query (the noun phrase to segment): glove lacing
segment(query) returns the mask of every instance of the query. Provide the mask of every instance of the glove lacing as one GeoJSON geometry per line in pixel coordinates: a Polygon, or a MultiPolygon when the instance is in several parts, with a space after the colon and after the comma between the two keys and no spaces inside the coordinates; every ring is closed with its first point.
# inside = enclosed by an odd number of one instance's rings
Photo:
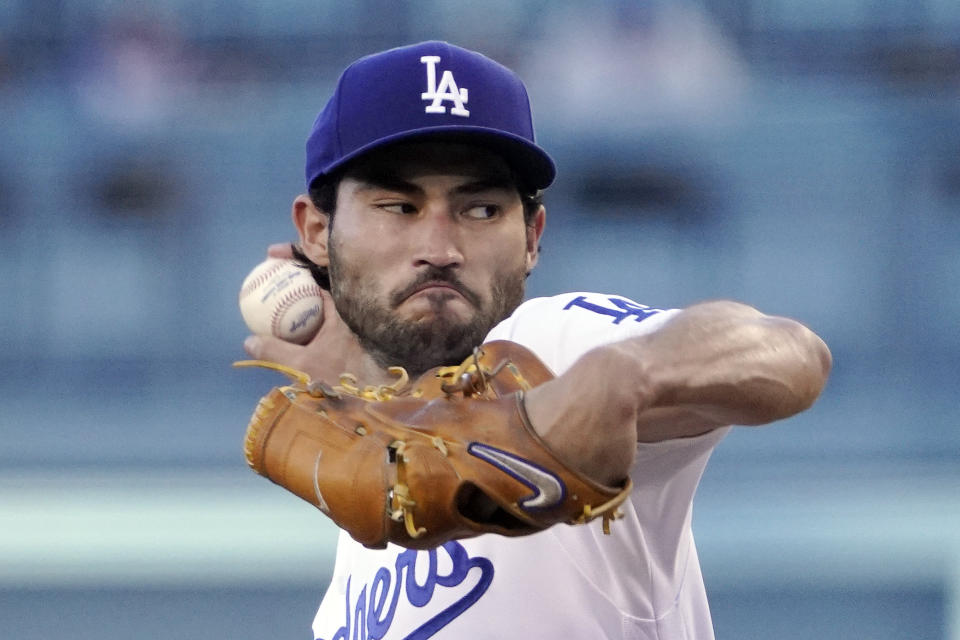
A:
{"type": "Polygon", "coordinates": [[[236,367],[259,367],[278,371],[288,376],[291,380],[299,385],[298,391],[305,391],[310,395],[316,397],[339,398],[343,394],[353,396],[370,401],[385,401],[402,392],[409,385],[409,375],[403,367],[396,366],[387,368],[387,372],[399,378],[389,385],[368,385],[361,388],[358,384],[357,377],[349,373],[341,373],[338,385],[330,386],[321,381],[313,381],[309,374],[288,366],[264,360],[246,360],[232,363],[236,367]]]}

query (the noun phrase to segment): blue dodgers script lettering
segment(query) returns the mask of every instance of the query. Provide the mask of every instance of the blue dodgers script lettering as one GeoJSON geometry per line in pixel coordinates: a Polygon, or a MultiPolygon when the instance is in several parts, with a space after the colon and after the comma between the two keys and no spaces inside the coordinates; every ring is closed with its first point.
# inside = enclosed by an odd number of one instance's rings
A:
{"type": "Polygon", "coordinates": [[[478,582],[461,598],[421,624],[404,637],[409,640],[425,640],[460,615],[480,599],[492,582],[494,571],[492,561],[483,557],[470,557],[463,546],[454,540],[438,548],[427,551],[406,550],[398,554],[392,572],[386,567],[381,567],[370,584],[362,587],[354,603],[351,598],[352,576],[348,578],[344,606],[344,624],[330,640],[377,640],[385,637],[393,622],[401,594],[410,605],[420,608],[425,607],[430,603],[438,587],[451,588],[463,583],[471,569],[479,569],[478,582]],[[441,548],[450,557],[451,567],[449,574],[441,575],[438,568],[438,552],[441,548]],[[417,582],[415,569],[424,559],[427,563],[427,572],[423,585],[417,582]]]}
{"type": "Polygon", "coordinates": [[[564,310],[568,310],[574,307],[582,308],[596,313],[613,317],[613,323],[618,324],[627,318],[634,317],[636,322],[640,322],[650,316],[659,313],[661,309],[652,308],[622,298],[612,297],[606,297],[612,307],[605,306],[587,301],[585,296],[579,296],[565,305],[564,310]]]}

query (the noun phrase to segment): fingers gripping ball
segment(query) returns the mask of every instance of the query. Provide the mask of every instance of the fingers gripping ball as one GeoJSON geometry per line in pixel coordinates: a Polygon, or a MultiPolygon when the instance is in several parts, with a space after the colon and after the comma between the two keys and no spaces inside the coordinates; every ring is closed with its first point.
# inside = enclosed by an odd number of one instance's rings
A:
{"type": "Polygon", "coordinates": [[[382,548],[388,543],[419,549],[433,548],[447,541],[489,533],[511,536],[529,535],[558,523],[578,524],[602,517],[605,531],[631,490],[628,477],[617,486],[602,486],[564,464],[529,424],[523,404],[523,392],[554,377],[536,356],[516,343],[501,341],[483,344],[461,367],[439,367],[410,382],[401,368],[392,371],[401,378],[393,385],[360,387],[352,376],[344,375],[336,386],[310,381],[307,375],[282,366],[250,361],[240,365],[259,364],[284,371],[297,381],[292,385],[273,389],[259,404],[247,430],[244,448],[248,463],[256,471],[319,508],[360,543],[371,548],[382,548]]]}
{"type": "Polygon", "coordinates": [[[250,331],[258,335],[272,335],[289,342],[303,344],[309,341],[318,331],[322,322],[322,303],[321,290],[307,269],[296,264],[293,260],[280,258],[268,258],[253,269],[243,282],[238,299],[241,314],[250,331]]]}

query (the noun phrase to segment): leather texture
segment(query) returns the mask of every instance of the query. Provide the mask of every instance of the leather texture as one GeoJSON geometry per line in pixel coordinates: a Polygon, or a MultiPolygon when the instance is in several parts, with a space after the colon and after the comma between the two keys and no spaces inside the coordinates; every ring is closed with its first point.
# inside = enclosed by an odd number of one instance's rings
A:
{"type": "Polygon", "coordinates": [[[332,387],[310,383],[274,388],[261,400],[248,427],[245,446],[248,463],[257,472],[319,508],[356,540],[369,548],[383,548],[388,542],[415,549],[433,548],[447,541],[489,533],[511,536],[529,535],[558,523],[582,523],[603,516],[605,529],[630,490],[629,480],[616,487],[603,486],[578,473],[558,459],[530,425],[523,406],[523,392],[554,378],[551,372],[532,352],[513,342],[499,341],[482,345],[460,367],[437,367],[399,390],[392,387],[332,387]]]}

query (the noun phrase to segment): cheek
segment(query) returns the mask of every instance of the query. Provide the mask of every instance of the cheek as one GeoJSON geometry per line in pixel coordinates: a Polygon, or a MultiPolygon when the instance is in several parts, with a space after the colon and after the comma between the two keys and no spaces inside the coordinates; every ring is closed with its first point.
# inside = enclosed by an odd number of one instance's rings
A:
{"type": "Polygon", "coordinates": [[[477,255],[477,261],[483,263],[483,270],[484,288],[487,296],[495,295],[495,289],[502,288],[504,284],[516,278],[524,279],[527,271],[527,257],[525,236],[519,236],[515,233],[500,239],[499,242],[486,244],[487,248],[481,256],[477,255]]]}
{"type": "Polygon", "coordinates": [[[494,267],[494,272],[502,273],[512,271],[526,263],[527,253],[527,240],[525,232],[510,228],[512,232],[502,235],[497,242],[490,243],[486,258],[494,267]]]}
{"type": "Polygon", "coordinates": [[[347,289],[352,290],[358,289],[363,283],[366,269],[363,261],[360,256],[363,256],[366,250],[364,247],[357,247],[356,239],[336,227],[330,237],[329,251],[331,280],[334,287],[342,291],[347,289]]]}
{"type": "Polygon", "coordinates": [[[330,265],[331,285],[337,299],[361,302],[366,306],[388,307],[391,293],[402,285],[397,281],[399,270],[395,268],[393,258],[386,253],[380,243],[368,233],[352,238],[335,234],[331,242],[330,265]]]}
{"type": "Polygon", "coordinates": [[[396,242],[391,243],[390,239],[395,238],[395,234],[384,228],[382,223],[358,224],[352,220],[345,220],[334,225],[331,231],[330,241],[342,263],[348,264],[355,270],[359,268],[366,272],[376,273],[386,262],[396,242]]]}
{"type": "Polygon", "coordinates": [[[389,220],[373,219],[362,225],[353,225],[344,231],[340,238],[340,246],[346,251],[366,269],[378,271],[380,275],[385,277],[390,275],[392,265],[402,258],[409,249],[410,239],[404,235],[405,230],[397,225],[391,225],[389,220]]]}

